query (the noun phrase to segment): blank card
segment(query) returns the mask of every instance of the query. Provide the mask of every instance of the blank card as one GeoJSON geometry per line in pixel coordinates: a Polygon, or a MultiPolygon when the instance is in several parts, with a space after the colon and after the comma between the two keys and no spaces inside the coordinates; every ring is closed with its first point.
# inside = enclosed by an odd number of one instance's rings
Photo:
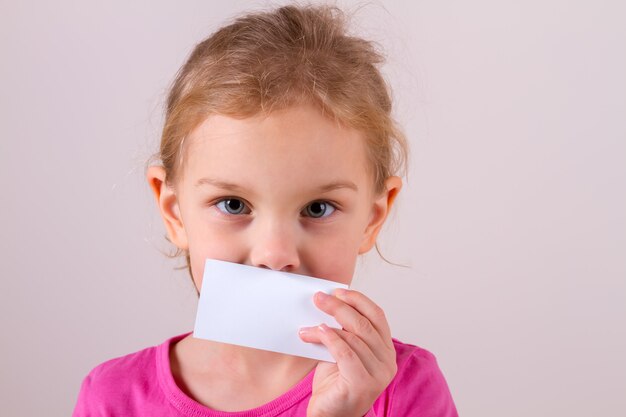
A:
{"type": "Polygon", "coordinates": [[[331,316],[318,309],[313,302],[313,296],[318,290],[330,294],[336,288],[348,288],[347,285],[324,279],[245,265],[213,259],[206,259],[194,330],[194,337],[332,362],[336,362],[325,346],[317,343],[308,343],[301,340],[297,332],[301,327],[318,325],[324,323],[331,327],[342,329],[341,325],[331,316]]]}

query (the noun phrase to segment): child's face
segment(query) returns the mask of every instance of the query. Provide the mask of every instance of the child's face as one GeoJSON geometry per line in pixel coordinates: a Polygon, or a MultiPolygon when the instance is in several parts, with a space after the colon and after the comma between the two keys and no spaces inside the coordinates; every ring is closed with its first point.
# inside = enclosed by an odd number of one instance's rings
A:
{"type": "Polygon", "coordinates": [[[210,258],[322,278],[346,284],[351,283],[357,255],[370,250],[402,183],[398,176],[387,179],[387,192],[374,197],[372,178],[367,174],[364,142],[360,132],[339,127],[312,107],[303,105],[274,113],[265,119],[255,117],[241,120],[219,115],[210,116],[186,138],[187,151],[183,158],[184,173],[176,193],[164,184],[164,173],[161,167],[151,167],[147,178],[155,192],[170,240],[180,248],[189,249],[192,272],[197,289],[201,287],[205,259],[210,258]]]}

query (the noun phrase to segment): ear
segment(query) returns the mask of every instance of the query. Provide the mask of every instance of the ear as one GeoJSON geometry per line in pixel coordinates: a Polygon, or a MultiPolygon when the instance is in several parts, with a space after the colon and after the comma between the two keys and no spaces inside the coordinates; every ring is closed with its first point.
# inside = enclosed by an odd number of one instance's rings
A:
{"type": "Polygon", "coordinates": [[[396,176],[390,176],[385,182],[386,191],[383,192],[374,202],[371,215],[370,220],[365,230],[363,240],[359,250],[358,254],[366,253],[375,245],[377,237],[390,211],[394,201],[402,187],[402,181],[400,177],[396,176]]]}
{"type": "Polygon", "coordinates": [[[174,190],[166,183],[166,175],[163,167],[159,166],[152,166],[147,169],[146,178],[150,186],[153,191],[170,241],[180,249],[188,250],[188,240],[180,212],[178,200],[174,190]]]}

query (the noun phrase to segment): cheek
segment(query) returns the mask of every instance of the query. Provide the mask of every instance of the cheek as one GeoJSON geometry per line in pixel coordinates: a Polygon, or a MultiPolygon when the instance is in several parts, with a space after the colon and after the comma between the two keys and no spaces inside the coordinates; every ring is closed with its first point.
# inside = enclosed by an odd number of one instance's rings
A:
{"type": "Polygon", "coordinates": [[[318,273],[316,275],[321,278],[344,284],[349,286],[351,284],[355,267],[356,259],[352,254],[345,254],[345,257],[338,253],[334,253],[334,258],[330,257],[326,257],[324,260],[326,266],[318,273]]]}
{"type": "Polygon", "coordinates": [[[362,228],[359,223],[355,222],[350,225],[350,232],[339,239],[333,251],[327,255],[330,260],[331,265],[337,265],[338,273],[336,282],[339,282],[348,285],[352,282],[359,250],[363,237],[362,228]]]}
{"type": "Polygon", "coordinates": [[[313,275],[317,277],[348,285],[352,282],[358,251],[358,244],[351,242],[346,239],[340,239],[327,240],[321,244],[318,242],[314,247],[308,248],[311,255],[311,261],[314,271],[313,275]]]}
{"type": "Polygon", "coordinates": [[[201,287],[205,262],[206,258],[217,259],[232,262],[241,262],[242,242],[239,241],[237,234],[222,232],[214,228],[210,230],[204,230],[196,229],[194,233],[188,234],[189,240],[189,244],[190,260],[194,283],[199,290],[201,287]]]}

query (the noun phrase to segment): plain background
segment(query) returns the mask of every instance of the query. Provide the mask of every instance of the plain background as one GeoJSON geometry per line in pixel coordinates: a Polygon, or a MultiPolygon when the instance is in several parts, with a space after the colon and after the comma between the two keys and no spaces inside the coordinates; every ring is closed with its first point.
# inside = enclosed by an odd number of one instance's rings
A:
{"type": "MultiPolygon", "coordinates": [[[[386,310],[395,337],[434,352],[462,416],[562,416],[619,415],[626,407],[626,220],[626,8],[621,1],[433,1],[372,1],[359,8],[351,26],[353,31],[383,45],[389,58],[383,70],[393,89],[397,117],[411,140],[412,153],[409,177],[379,241],[382,253],[392,262],[411,266],[403,268],[384,263],[373,250],[360,262],[352,285],[370,296],[386,310]]],[[[166,89],[193,46],[240,11],[266,8],[265,2],[66,1],[2,2],[0,9],[0,93],[2,217],[0,311],[2,328],[0,390],[3,416],[71,415],[83,377],[100,362],[150,346],[192,329],[197,299],[187,272],[173,269],[183,263],[160,254],[171,249],[144,174],[144,163],[158,147],[166,89]]],[[[340,6],[356,11],[356,2],[339,2],[340,6]]]]}

